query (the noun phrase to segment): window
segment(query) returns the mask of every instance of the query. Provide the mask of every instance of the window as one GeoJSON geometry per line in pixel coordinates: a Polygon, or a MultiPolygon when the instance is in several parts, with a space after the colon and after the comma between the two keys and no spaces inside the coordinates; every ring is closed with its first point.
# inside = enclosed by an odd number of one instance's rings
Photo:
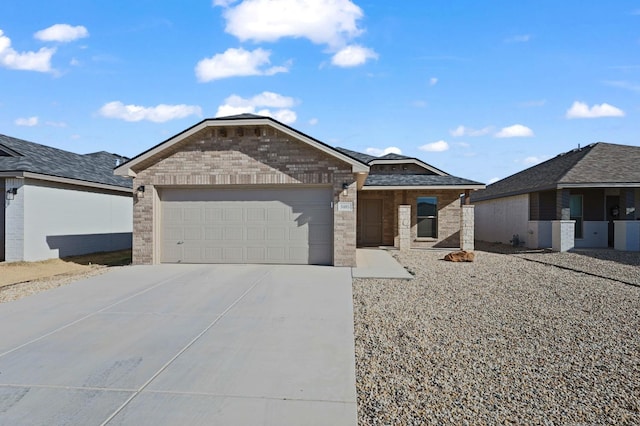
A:
{"type": "Polygon", "coordinates": [[[437,205],[437,197],[417,197],[417,237],[433,238],[437,238],[437,216],[438,212],[437,205]]]}
{"type": "Polygon", "coordinates": [[[570,220],[575,220],[575,238],[583,238],[583,195],[570,195],[570,220]]]}

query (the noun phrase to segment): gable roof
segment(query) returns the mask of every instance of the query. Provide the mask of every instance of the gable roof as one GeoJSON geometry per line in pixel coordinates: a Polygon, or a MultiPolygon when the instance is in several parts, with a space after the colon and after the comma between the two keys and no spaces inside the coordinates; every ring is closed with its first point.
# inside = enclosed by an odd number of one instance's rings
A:
{"type": "Polygon", "coordinates": [[[124,157],[103,151],[84,155],[71,152],[0,134],[0,176],[19,176],[45,180],[51,180],[87,186],[102,187],[106,189],[124,190],[129,193],[133,183],[128,179],[113,175],[113,169],[118,161],[124,161],[124,157]]]}
{"type": "Polygon", "coordinates": [[[370,172],[366,179],[362,189],[369,190],[422,189],[430,188],[447,189],[481,189],[485,188],[485,184],[467,179],[449,175],[445,172],[430,165],[417,158],[391,153],[381,157],[377,157],[340,147],[336,149],[348,155],[365,162],[369,165],[384,164],[415,164],[436,174],[380,173],[370,172]]]}
{"type": "Polygon", "coordinates": [[[472,198],[473,201],[478,201],[540,191],[567,188],[594,187],[631,187],[640,186],[640,147],[599,142],[563,153],[551,159],[503,179],[488,186],[486,190],[475,193],[472,198]]]}
{"type": "Polygon", "coordinates": [[[121,165],[115,168],[114,173],[121,176],[136,176],[135,170],[136,166],[164,152],[189,137],[208,127],[243,126],[251,126],[268,125],[338,159],[351,165],[353,173],[367,173],[369,169],[365,162],[345,154],[326,144],[276,120],[270,117],[251,114],[240,114],[232,116],[205,119],[191,127],[176,135],[134,157],[121,165]]]}

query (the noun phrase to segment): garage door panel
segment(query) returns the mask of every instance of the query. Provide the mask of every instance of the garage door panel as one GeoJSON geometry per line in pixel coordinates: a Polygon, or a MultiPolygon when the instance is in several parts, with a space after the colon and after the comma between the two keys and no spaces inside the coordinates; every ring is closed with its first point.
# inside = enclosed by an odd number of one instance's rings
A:
{"type": "Polygon", "coordinates": [[[223,209],[221,208],[215,208],[205,207],[205,219],[207,223],[219,222],[222,221],[223,215],[223,209]]]}
{"type": "Polygon", "coordinates": [[[265,240],[265,231],[264,227],[248,227],[247,230],[247,241],[261,241],[265,240]]]}
{"type": "Polygon", "coordinates": [[[246,262],[245,253],[245,249],[242,247],[224,247],[222,254],[223,254],[222,259],[225,263],[242,263],[246,262]]]}
{"type": "Polygon", "coordinates": [[[254,221],[265,221],[266,219],[266,209],[264,208],[247,208],[247,220],[251,222],[254,221]]]}
{"type": "Polygon", "coordinates": [[[205,240],[210,241],[222,240],[223,236],[223,230],[225,230],[221,227],[205,227],[204,233],[205,237],[205,240]]]}
{"type": "Polygon", "coordinates": [[[238,241],[242,241],[244,238],[244,228],[239,226],[232,226],[223,229],[223,241],[231,242],[238,241]]]}
{"type": "Polygon", "coordinates": [[[288,221],[290,213],[288,209],[270,207],[272,208],[267,208],[267,215],[266,220],[270,222],[279,222],[288,221]]]}
{"type": "Polygon", "coordinates": [[[270,227],[266,229],[267,237],[267,241],[271,242],[278,241],[288,241],[288,229],[283,227],[270,227]]]}
{"type": "Polygon", "coordinates": [[[309,228],[309,239],[317,244],[328,244],[332,242],[332,226],[320,224],[321,225],[312,224],[309,228]]]}
{"type": "Polygon", "coordinates": [[[161,189],[160,194],[162,205],[162,251],[161,258],[163,262],[208,263],[259,263],[332,264],[333,229],[332,190],[328,188],[302,188],[284,187],[280,189],[268,188],[258,190],[254,188],[233,190],[197,189],[161,189]],[[176,244],[183,241],[183,245],[176,244]]]}
{"type": "Polygon", "coordinates": [[[190,241],[199,241],[202,239],[203,235],[202,228],[200,227],[187,227],[189,228],[184,228],[184,240],[185,242],[190,241]]]}
{"type": "Polygon", "coordinates": [[[243,208],[239,207],[226,207],[223,211],[223,222],[235,222],[244,220],[244,213],[243,208]]]}

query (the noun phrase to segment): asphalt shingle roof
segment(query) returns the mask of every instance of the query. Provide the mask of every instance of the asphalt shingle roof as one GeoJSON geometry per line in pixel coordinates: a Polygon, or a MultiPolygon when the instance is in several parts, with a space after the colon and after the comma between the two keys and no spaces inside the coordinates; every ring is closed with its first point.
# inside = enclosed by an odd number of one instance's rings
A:
{"type": "MultiPolygon", "coordinates": [[[[364,186],[405,186],[409,187],[414,186],[447,186],[482,185],[482,183],[446,174],[444,176],[429,174],[378,173],[371,171],[365,182],[364,186]]],[[[335,149],[351,157],[368,164],[372,163],[375,160],[404,160],[408,162],[418,160],[413,158],[397,154],[388,154],[381,157],[377,157],[344,148],[338,147],[335,149]]]]}
{"type": "Polygon", "coordinates": [[[599,142],[564,153],[544,162],[503,179],[474,194],[471,200],[481,200],[544,190],[555,189],[558,185],[583,184],[607,184],[640,183],[640,147],[599,142]]]}
{"type": "Polygon", "coordinates": [[[378,158],[378,157],[373,156],[355,151],[340,147],[336,147],[335,149],[340,152],[351,157],[360,161],[366,164],[378,158]]]}
{"type": "Polygon", "coordinates": [[[128,188],[132,187],[131,179],[114,175],[113,171],[117,160],[124,161],[124,157],[104,151],[82,155],[15,138],[0,134],[0,151],[3,150],[19,156],[0,156],[0,172],[28,172],[46,175],[128,188]]]}
{"type": "Polygon", "coordinates": [[[454,176],[446,175],[446,176],[422,174],[369,174],[365,182],[365,186],[447,186],[483,185],[481,183],[454,176]]]}

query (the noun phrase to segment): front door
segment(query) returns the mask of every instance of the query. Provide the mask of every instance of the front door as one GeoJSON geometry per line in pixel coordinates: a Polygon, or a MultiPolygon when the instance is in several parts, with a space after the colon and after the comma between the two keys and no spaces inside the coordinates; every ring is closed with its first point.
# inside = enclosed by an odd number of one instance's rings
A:
{"type": "Polygon", "coordinates": [[[358,218],[359,222],[358,231],[359,231],[358,240],[359,244],[363,246],[378,246],[382,244],[382,208],[383,204],[382,199],[365,199],[358,201],[358,218]]]}
{"type": "Polygon", "coordinates": [[[614,247],[614,220],[620,220],[620,205],[619,207],[620,200],[620,196],[606,196],[606,216],[608,223],[608,247],[614,247]]]}

